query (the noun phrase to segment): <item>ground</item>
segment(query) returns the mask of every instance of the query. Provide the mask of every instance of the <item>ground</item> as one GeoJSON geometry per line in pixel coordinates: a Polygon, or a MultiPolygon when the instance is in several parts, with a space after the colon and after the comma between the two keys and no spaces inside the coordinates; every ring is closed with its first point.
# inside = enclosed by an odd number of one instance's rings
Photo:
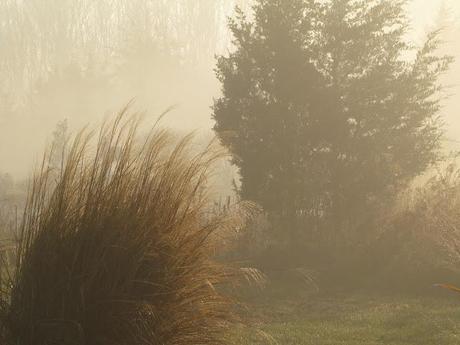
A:
{"type": "Polygon", "coordinates": [[[232,336],[235,343],[241,345],[260,345],[270,344],[293,345],[460,345],[460,295],[449,298],[443,297],[409,297],[355,296],[337,295],[333,297],[312,297],[303,301],[283,301],[253,305],[249,306],[254,321],[252,326],[238,328],[232,336]]]}

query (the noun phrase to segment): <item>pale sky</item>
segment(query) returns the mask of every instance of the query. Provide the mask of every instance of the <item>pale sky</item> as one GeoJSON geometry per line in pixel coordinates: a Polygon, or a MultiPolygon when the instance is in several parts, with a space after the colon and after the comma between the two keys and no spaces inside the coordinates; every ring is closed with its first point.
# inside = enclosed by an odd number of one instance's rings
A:
{"type": "Polygon", "coordinates": [[[460,46],[457,40],[458,31],[460,26],[460,0],[413,0],[408,12],[411,18],[414,30],[413,35],[413,39],[415,43],[421,44],[427,31],[435,28],[436,21],[440,20],[440,8],[444,2],[447,9],[448,18],[442,18],[443,22],[452,24],[446,29],[449,31],[446,43],[442,48],[442,52],[454,56],[456,60],[443,81],[443,83],[450,86],[447,92],[451,95],[444,103],[444,108],[441,115],[444,120],[447,138],[445,142],[446,147],[450,150],[460,150],[460,117],[459,113],[460,105],[460,46]]]}
{"type": "Polygon", "coordinates": [[[460,15],[460,0],[414,0],[410,6],[409,14],[410,14],[413,25],[417,32],[415,34],[418,39],[422,39],[424,31],[434,25],[435,20],[439,17],[439,12],[443,2],[445,3],[451,14],[451,18],[446,18],[454,22],[459,23],[460,15]]]}

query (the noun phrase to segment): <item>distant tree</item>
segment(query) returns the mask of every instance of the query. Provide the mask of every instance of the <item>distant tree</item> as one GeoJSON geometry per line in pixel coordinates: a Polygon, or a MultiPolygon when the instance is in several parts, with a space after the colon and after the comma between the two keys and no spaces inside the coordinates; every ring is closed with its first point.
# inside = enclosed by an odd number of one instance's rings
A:
{"type": "Polygon", "coordinates": [[[53,132],[53,140],[51,146],[51,155],[49,159],[50,167],[59,171],[61,170],[65,160],[66,148],[68,140],[69,140],[68,123],[67,119],[63,119],[65,120],[59,121],[56,125],[55,129],[53,132]]]}
{"type": "Polygon", "coordinates": [[[214,101],[215,130],[225,146],[229,148],[241,175],[241,197],[259,202],[283,231],[291,230],[292,239],[296,240],[299,230],[304,231],[305,218],[326,221],[334,232],[353,228],[351,222],[379,200],[385,200],[440,158],[440,139],[443,133],[440,118],[440,75],[448,68],[451,57],[435,55],[439,43],[437,31],[429,34],[423,47],[416,48],[406,41],[409,25],[404,9],[406,1],[380,0],[340,0],[330,1],[308,0],[257,0],[251,20],[240,10],[230,23],[235,49],[229,55],[218,57],[217,75],[222,85],[222,96],[214,101]]]}

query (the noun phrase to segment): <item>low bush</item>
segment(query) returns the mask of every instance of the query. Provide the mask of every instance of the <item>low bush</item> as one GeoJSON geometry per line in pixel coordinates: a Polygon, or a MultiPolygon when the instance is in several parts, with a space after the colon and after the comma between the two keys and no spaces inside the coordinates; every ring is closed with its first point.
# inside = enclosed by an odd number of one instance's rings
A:
{"type": "Polygon", "coordinates": [[[379,238],[371,249],[373,264],[377,276],[382,276],[378,280],[397,287],[412,290],[430,290],[434,283],[460,283],[460,171],[452,164],[444,171],[433,177],[421,186],[408,191],[403,194],[393,212],[387,215],[385,222],[382,226],[379,238]]]}

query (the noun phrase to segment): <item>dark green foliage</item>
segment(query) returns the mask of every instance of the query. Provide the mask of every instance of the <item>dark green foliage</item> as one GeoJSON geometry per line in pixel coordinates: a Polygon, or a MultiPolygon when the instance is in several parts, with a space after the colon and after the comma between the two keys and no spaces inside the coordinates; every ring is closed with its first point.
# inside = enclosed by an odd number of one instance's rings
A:
{"type": "Polygon", "coordinates": [[[229,148],[241,173],[241,197],[260,203],[285,234],[290,229],[292,240],[299,241],[298,232],[305,234],[306,218],[311,232],[318,230],[319,221],[333,231],[336,241],[347,240],[363,216],[389,197],[440,158],[441,123],[439,119],[440,101],[439,75],[448,68],[451,58],[435,55],[439,44],[437,32],[430,34],[420,50],[407,44],[408,22],[404,10],[405,1],[379,0],[375,1],[357,0],[318,1],[314,0],[258,0],[254,8],[254,20],[249,20],[241,11],[229,24],[234,36],[235,51],[218,59],[217,74],[222,84],[223,95],[214,102],[215,129],[225,146],[229,148]]]}
{"type": "Polygon", "coordinates": [[[19,235],[19,243],[16,252],[17,262],[10,278],[1,271],[0,342],[7,345],[84,344],[88,345],[181,344],[220,344],[229,318],[228,301],[218,291],[218,286],[229,277],[229,271],[212,260],[215,242],[213,233],[225,226],[226,221],[218,217],[208,218],[206,211],[206,181],[210,166],[220,155],[210,147],[196,155],[190,156],[190,136],[177,143],[167,132],[154,128],[143,141],[137,135],[138,119],[121,114],[112,124],[103,127],[94,150],[91,144],[91,135],[83,133],[74,141],[61,172],[48,169],[48,161],[32,185],[19,235]]]}

